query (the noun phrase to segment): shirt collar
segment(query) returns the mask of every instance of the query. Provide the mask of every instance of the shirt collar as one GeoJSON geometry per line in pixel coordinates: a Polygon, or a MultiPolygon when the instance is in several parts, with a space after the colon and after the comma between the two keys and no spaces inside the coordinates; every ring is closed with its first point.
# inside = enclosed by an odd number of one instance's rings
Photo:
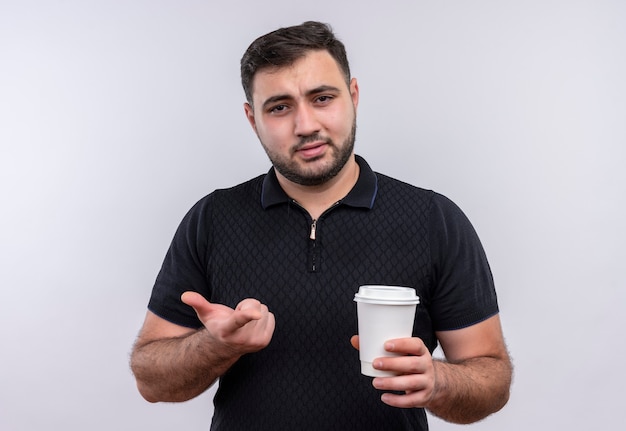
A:
{"type": "MultiPolygon", "coordinates": [[[[340,202],[346,205],[371,209],[373,207],[378,188],[377,176],[371,169],[367,162],[361,157],[356,154],[355,158],[360,168],[359,177],[355,185],[347,195],[340,202]]],[[[274,205],[290,202],[292,200],[281,187],[275,173],[274,168],[271,168],[264,179],[261,195],[261,203],[263,208],[266,209],[274,205]]]]}

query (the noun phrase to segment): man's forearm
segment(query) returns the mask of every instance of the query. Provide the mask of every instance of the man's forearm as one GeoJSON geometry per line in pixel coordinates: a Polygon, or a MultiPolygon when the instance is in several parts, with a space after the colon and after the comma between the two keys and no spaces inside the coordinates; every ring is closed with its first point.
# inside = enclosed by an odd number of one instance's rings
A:
{"type": "Polygon", "coordinates": [[[239,357],[238,355],[217,354],[217,349],[211,347],[210,339],[205,328],[185,336],[173,338],[159,339],[142,344],[140,339],[133,349],[131,357],[131,368],[136,378],[139,391],[145,399],[151,402],[165,401],[170,402],[186,401],[199,395],[211,386],[239,357]]]}
{"type": "Polygon", "coordinates": [[[433,414],[447,421],[462,424],[476,422],[501,409],[508,402],[512,371],[512,367],[509,359],[481,357],[466,360],[455,364],[442,361],[435,361],[435,392],[432,400],[427,407],[433,414]]]}

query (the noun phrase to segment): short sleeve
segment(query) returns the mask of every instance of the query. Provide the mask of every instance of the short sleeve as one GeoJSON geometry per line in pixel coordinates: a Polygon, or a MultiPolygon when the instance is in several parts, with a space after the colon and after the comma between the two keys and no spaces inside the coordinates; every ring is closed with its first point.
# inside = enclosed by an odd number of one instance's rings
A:
{"type": "Polygon", "coordinates": [[[210,227],[212,195],[208,195],[197,203],[185,216],[181,222],[174,236],[156,280],[148,305],[148,309],[160,317],[171,322],[185,327],[198,328],[202,326],[194,310],[181,301],[181,295],[186,291],[196,291],[209,300],[211,296],[210,279],[208,272],[208,250],[210,242],[210,227]]]}
{"type": "Polygon", "coordinates": [[[435,330],[453,330],[473,325],[498,313],[497,298],[492,273],[483,247],[475,230],[466,216],[459,207],[446,197],[435,193],[432,201],[429,221],[430,225],[430,245],[433,270],[433,280],[431,296],[431,315],[435,330]]]}

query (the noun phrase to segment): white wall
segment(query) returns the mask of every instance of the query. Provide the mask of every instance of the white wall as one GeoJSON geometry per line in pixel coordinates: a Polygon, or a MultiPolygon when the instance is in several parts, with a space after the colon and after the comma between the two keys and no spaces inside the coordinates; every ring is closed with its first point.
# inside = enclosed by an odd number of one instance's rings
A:
{"type": "MultiPolygon", "coordinates": [[[[625,149],[626,139],[626,3],[615,1],[417,1],[359,2],[228,1],[35,1],[0,0],[0,427],[4,431],[41,430],[167,430],[184,422],[187,430],[207,430],[212,408],[209,393],[189,403],[149,405],[138,396],[127,365],[129,349],[141,324],[151,287],[177,223],[192,203],[215,188],[232,185],[267,170],[266,158],[244,118],[238,72],[239,58],[252,39],[279,26],[315,19],[330,22],[346,44],[361,90],[357,147],[376,170],[445,194],[460,204],[474,223],[486,247],[498,285],[504,328],[516,367],[512,399],[503,412],[466,429],[495,430],[560,429],[617,429],[622,422],[625,346],[623,328],[626,197],[625,149]]],[[[433,430],[462,429],[433,419],[433,430]]]]}

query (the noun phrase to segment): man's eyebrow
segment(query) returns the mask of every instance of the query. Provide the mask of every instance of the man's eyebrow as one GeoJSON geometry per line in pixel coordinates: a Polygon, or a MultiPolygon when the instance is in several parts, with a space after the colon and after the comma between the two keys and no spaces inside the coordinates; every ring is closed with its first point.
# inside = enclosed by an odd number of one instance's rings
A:
{"type": "MultiPolygon", "coordinates": [[[[263,109],[267,109],[272,104],[280,102],[294,99],[293,95],[285,94],[277,94],[279,95],[272,96],[265,100],[262,105],[263,109]]],[[[306,92],[306,95],[309,96],[326,92],[338,93],[342,90],[334,86],[328,85],[321,85],[310,90],[306,92]]]]}
{"type": "Polygon", "coordinates": [[[282,94],[278,95],[272,96],[265,100],[262,105],[263,109],[265,109],[269,106],[275,103],[293,99],[293,97],[288,94],[282,94]]]}
{"type": "Polygon", "coordinates": [[[310,90],[306,93],[308,96],[326,92],[338,93],[341,91],[339,88],[329,85],[322,85],[320,86],[310,90]]]}

